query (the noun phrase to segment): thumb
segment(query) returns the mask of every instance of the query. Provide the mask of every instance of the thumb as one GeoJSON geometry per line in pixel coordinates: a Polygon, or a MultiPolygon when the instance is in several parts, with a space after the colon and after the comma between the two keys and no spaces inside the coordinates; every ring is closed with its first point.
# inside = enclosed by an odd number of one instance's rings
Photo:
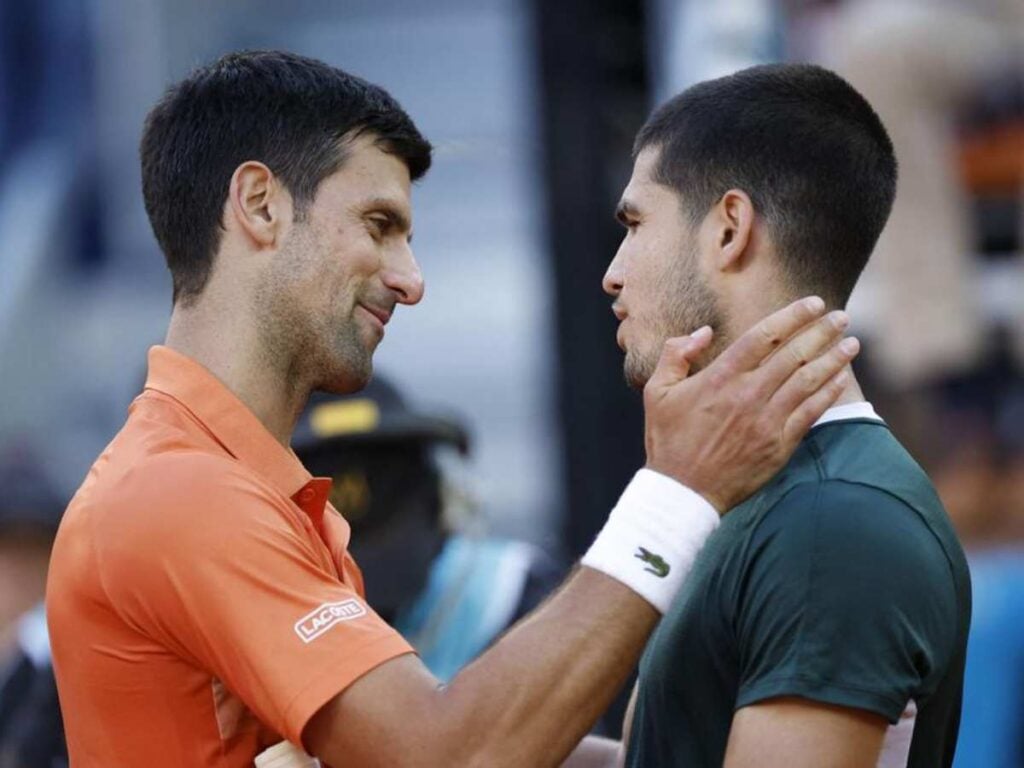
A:
{"type": "Polygon", "coordinates": [[[710,326],[704,326],[688,336],[668,338],[665,342],[656,368],[647,385],[651,390],[657,391],[671,387],[687,377],[693,362],[709,345],[713,334],[710,326]]]}

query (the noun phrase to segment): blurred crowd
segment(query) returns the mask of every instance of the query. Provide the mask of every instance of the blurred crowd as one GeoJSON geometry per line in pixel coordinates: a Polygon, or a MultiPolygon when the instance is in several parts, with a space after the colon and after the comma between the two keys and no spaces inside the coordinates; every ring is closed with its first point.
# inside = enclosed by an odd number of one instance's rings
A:
{"type": "MultiPolygon", "coordinates": [[[[859,363],[867,397],[932,476],[968,550],[975,593],[958,768],[1024,767],[1024,179],[1024,4],[1018,0],[859,0],[834,1],[690,0],[678,3],[652,2],[651,18],[669,21],[651,33],[657,91],[664,97],[690,82],[774,58],[815,59],[847,77],[876,107],[894,140],[901,177],[892,217],[850,308],[866,347],[859,363]]],[[[469,449],[468,428],[458,420],[419,414],[384,380],[360,396],[313,401],[294,446],[314,473],[334,478],[334,504],[353,524],[353,554],[366,572],[369,600],[413,641],[438,676],[448,678],[556,584],[562,565],[532,545],[493,536],[479,510],[488,500],[472,499],[461,482],[469,449]]],[[[41,609],[48,550],[66,500],[54,446],[61,435],[5,431],[0,424],[0,768],[63,765],[60,725],[41,609]]],[[[54,60],[82,47],[81,17],[61,13],[65,4],[0,3],[0,221],[10,221],[2,206],[13,175],[26,173],[24,150],[35,130],[57,137],[79,162],[89,154],[67,113],[82,97],[54,60]],[[60,126],[48,111],[59,104],[68,125],[60,126]],[[27,19],[37,25],[32,36],[15,32],[27,19]],[[26,49],[24,39],[49,41],[42,49],[26,49]]],[[[0,252],[0,322],[25,298],[17,294],[18,253],[0,252]]],[[[79,241],[88,244],[94,204],[86,193],[77,226],[79,241]]],[[[2,374],[0,403],[11,378],[2,374]]]]}
{"type": "Polygon", "coordinates": [[[864,362],[872,390],[867,393],[931,475],[969,553],[974,600],[957,766],[1024,766],[1024,366],[1024,276],[1021,240],[1024,230],[1024,3],[995,1],[970,3],[863,0],[845,3],[825,22],[828,60],[870,99],[888,127],[900,162],[900,182],[893,213],[851,308],[872,339],[864,362]]]}

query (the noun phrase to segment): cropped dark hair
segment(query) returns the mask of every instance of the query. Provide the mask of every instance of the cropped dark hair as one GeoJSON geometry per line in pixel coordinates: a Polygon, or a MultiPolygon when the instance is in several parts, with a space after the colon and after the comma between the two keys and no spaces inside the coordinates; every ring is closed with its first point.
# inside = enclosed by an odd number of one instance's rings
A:
{"type": "Polygon", "coordinates": [[[719,79],[699,83],[667,102],[653,114],[635,139],[634,155],[650,146],[661,149],[655,173],[656,181],[676,190],[692,223],[699,222],[728,189],[737,188],[748,193],[758,214],[765,218],[791,286],[798,290],[818,293],[833,306],[844,306],[890,214],[896,187],[897,165],[890,139],[878,115],[853,87],[833,72],[807,64],[782,64],[753,67],[719,79]]]}
{"type": "Polygon", "coordinates": [[[173,85],[147,116],[140,149],[143,193],[147,214],[173,277],[174,301],[190,302],[201,293],[209,277],[220,239],[222,214],[232,173],[245,161],[262,161],[278,176],[293,198],[300,219],[323,179],[338,170],[345,160],[346,141],[364,134],[373,136],[379,148],[404,160],[414,181],[424,175],[431,164],[431,146],[396,101],[383,89],[320,61],[285,52],[258,51],[229,54],[173,85]]]}

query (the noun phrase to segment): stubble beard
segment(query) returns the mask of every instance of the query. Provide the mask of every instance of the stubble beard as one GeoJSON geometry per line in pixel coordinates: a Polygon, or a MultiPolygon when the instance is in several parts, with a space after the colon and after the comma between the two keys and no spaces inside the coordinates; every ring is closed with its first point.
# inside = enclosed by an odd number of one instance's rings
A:
{"type": "MultiPolygon", "coordinates": [[[[321,356],[322,365],[313,388],[336,394],[348,394],[362,389],[368,384],[373,372],[372,350],[367,349],[361,339],[353,312],[354,304],[335,328],[329,351],[321,356]]],[[[324,334],[330,334],[332,329],[324,328],[324,334]]]]}
{"type": "Polygon", "coordinates": [[[363,389],[369,382],[373,372],[373,353],[376,346],[370,346],[364,338],[356,315],[360,292],[350,285],[343,295],[339,295],[330,312],[321,314],[313,318],[311,324],[315,327],[310,335],[310,351],[307,358],[312,389],[337,394],[349,394],[363,389]]]}
{"type": "Polygon", "coordinates": [[[690,376],[709,364],[729,344],[726,335],[726,315],[718,299],[696,268],[696,252],[689,251],[674,261],[670,272],[662,283],[650,312],[640,315],[655,318],[658,329],[648,340],[627,349],[624,364],[624,374],[627,384],[634,389],[642,390],[656,370],[666,339],[687,335],[706,325],[712,328],[714,336],[710,347],[691,363],[690,376]]]}
{"type": "Polygon", "coordinates": [[[309,270],[311,254],[318,252],[319,242],[311,227],[304,225],[295,229],[275,261],[275,266],[264,280],[257,294],[257,316],[266,364],[280,370],[289,388],[301,388],[307,393],[318,390],[339,394],[352,393],[366,386],[372,374],[372,352],[361,338],[355,315],[358,292],[351,285],[332,302],[328,312],[309,310],[307,293],[311,289],[304,273],[309,270]]]}

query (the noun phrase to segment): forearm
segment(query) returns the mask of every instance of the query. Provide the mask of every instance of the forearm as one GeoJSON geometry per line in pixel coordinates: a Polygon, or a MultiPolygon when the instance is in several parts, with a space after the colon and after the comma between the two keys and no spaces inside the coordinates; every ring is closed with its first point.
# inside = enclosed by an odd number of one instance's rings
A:
{"type": "Polygon", "coordinates": [[[321,709],[304,730],[303,740],[309,751],[326,763],[364,768],[426,767],[539,768],[560,766],[604,711],[634,667],[660,613],[625,585],[591,568],[581,567],[547,603],[519,624],[446,686],[440,685],[418,659],[410,654],[386,662],[365,675],[321,709]]]}
{"type": "Polygon", "coordinates": [[[563,764],[561,768],[620,768],[623,764],[623,742],[596,736],[586,736],[563,764]]]}
{"type": "Polygon", "coordinates": [[[495,766],[558,766],[596,722],[633,669],[660,614],[627,587],[590,569],[581,568],[564,588],[536,613],[525,620],[439,692],[438,725],[450,734],[461,733],[471,745],[472,764],[495,766]]]}

